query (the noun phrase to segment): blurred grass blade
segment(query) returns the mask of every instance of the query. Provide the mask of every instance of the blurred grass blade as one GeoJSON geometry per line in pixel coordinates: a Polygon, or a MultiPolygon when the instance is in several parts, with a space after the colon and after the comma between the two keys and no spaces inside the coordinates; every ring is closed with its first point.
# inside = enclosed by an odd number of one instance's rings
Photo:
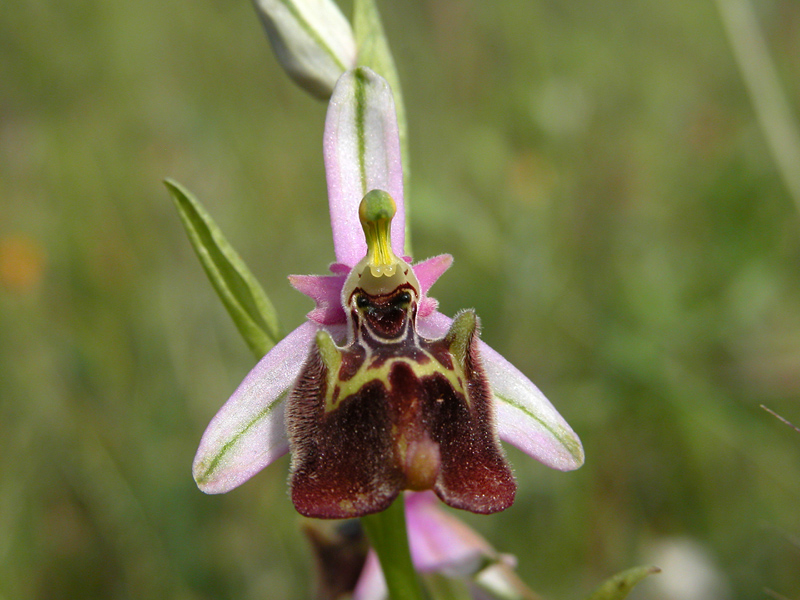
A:
{"type": "Polygon", "coordinates": [[[608,579],[595,590],[586,600],[622,600],[626,598],[636,584],[649,575],[660,572],[660,568],[652,566],[647,566],[643,567],[635,567],[622,572],[608,579]]]}
{"type": "Polygon", "coordinates": [[[800,427],[795,426],[794,424],[769,408],[762,404],[760,406],[761,408],[775,417],[783,423],[791,427],[800,434],[800,427]]]}
{"type": "Polygon", "coordinates": [[[264,291],[238,254],[227,241],[216,224],[197,200],[177,182],[165,179],[165,184],[172,195],[189,238],[206,273],[247,344],[259,358],[267,353],[279,339],[279,329],[276,311],[264,291]]]}
{"type": "Polygon", "coordinates": [[[394,97],[400,142],[401,158],[403,169],[405,207],[406,213],[406,253],[411,255],[411,239],[409,233],[410,220],[409,216],[410,172],[406,115],[399,77],[380,18],[375,0],[355,0],[354,5],[353,25],[357,48],[357,65],[369,67],[388,81],[394,97]]]}
{"type": "Polygon", "coordinates": [[[758,23],[752,4],[746,0],[715,0],[743,80],[752,103],[757,120],[772,154],[779,172],[795,203],[796,208],[800,213],[800,134],[791,104],[780,81],[777,67],[771,57],[765,40],[758,23]]]}

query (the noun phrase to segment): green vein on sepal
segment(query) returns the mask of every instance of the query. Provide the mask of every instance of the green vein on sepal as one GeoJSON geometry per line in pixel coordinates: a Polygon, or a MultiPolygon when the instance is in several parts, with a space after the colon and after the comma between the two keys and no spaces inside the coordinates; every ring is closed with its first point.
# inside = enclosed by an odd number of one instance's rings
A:
{"type": "Polygon", "coordinates": [[[228,242],[217,225],[199,202],[188,191],[175,181],[165,180],[165,184],[173,198],[190,241],[209,279],[248,345],[259,358],[268,352],[280,338],[277,314],[269,298],[239,255],[228,242]]]}
{"type": "Polygon", "coordinates": [[[211,458],[200,463],[196,469],[194,475],[196,483],[200,485],[207,483],[212,479],[216,471],[229,451],[233,449],[239,441],[250,429],[272,413],[275,409],[279,407],[288,394],[288,390],[283,393],[273,402],[268,405],[224,444],[211,458]]]}
{"type": "Polygon", "coordinates": [[[585,460],[585,456],[583,448],[579,441],[572,435],[567,434],[563,428],[554,428],[526,407],[515,401],[510,398],[500,395],[493,391],[495,398],[500,401],[523,413],[538,422],[542,427],[553,435],[568,451],[576,461],[578,465],[582,465],[585,460]]]}
{"type": "Polygon", "coordinates": [[[322,36],[313,28],[303,16],[301,12],[292,0],[278,0],[289,12],[296,21],[302,30],[306,32],[314,41],[331,59],[338,68],[344,71],[348,68],[342,62],[336,54],[324,40],[322,36]]]}
{"type": "Polygon", "coordinates": [[[660,568],[653,566],[642,566],[629,569],[619,573],[610,578],[600,585],[586,600],[622,600],[626,598],[636,584],[649,575],[660,572],[660,568]]]}
{"type": "Polygon", "coordinates": [[[410,169],[406,115],[400,81],[399,77],[379,15],[375,0],[355,0],[353,8],[353,26],[357,49],[357,66],[367,66],[388,81],[393,94],[399,133],[401,157],[403,167],[404,197],[406,220],[406,253],[411,255],[411,248],[409,208],[410,169]]]}
{"type": "Polygon", "coordinates": [[[356,136],[358,147],[357,153],[362,195],[365,195],[369,190],[366,189],[367,184],[366,165],[367,161],[366,152],[365,116],[367,102],[366,93],[367,77],[362,69],[355,69],[354,74],[355,118],[356,136]]]}

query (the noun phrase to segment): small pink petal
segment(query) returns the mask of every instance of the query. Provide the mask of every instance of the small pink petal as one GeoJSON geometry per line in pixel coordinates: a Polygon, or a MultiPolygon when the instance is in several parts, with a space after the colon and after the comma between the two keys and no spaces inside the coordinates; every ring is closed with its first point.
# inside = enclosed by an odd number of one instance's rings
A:
{"type": "Polygon", "coordinates": [[[342,263],[332,263],[329,268],[332,273],[339,275],[348,275],[352,268],[353,267],[342,263]]]}
{"type": "Polygon", "coordinates": [[[394,102],[390,87],[384,79],[366,67],[360,67],[342,74],[334,89],[327,112],[323,145],[334,246],[337,261],[352,267],[366,255],[367,248],[358,213],[359,204],[366,193],[374,189],[380,189],[389,193],[396,203],[397,212],[392,224],[391,238],[394,252],[399,256],[404,255],[405,218],[403,194],[403,179],[398,130],[394,102]]]}
{"type": "Polygon", "coordinates": [[[426,294],[442,274],[449,269],[452,264],[453,260],[452,256],[448,254],[443,254],[428,259],[413,265],[413,269],[422,289],[422,293],[426,294]]]}
{"type": "Polygon", "coordinates": [[[198,486],[203,492],[213,494],[226,492],[238,486],[289,450],[284,423],[284,400],[305,361],[318,326],[307,321],[288,335],[279,343],[254,367],[231,397],[211,421],[203,436],[193,464],[193,473],[198,486]]]}
{"type": "Polygon", "coordinates": [[[428,259],[413,266],[413,270],[420,284],[422,297],[419,303],[418,312],[418,317],[423,318],[432,315],[436,310],[438,306],[438,301],[426,295],[435,282],[452,264],[452,256],[448,254],[443,254],[428,259]]]}
{"type": "MultiPolygon", "coordinates": [[[[564,471],[576,469],[582,465],[584,460],[583,448],[578,437],[538,388],[523,374],[492,348],[480,341],[480,352],[495,402],[495,417],[500,439],[513,445],[549,467],[564,471]]],[[[418,329],[425,337],[442,337],[448,330],[452,320],[438,311],[427,317],[418,320],[418,329]]]]}
{"type": "Polygon", "coordinates": [[[345,323],[346,317],[341,302],[341,291],[346,277],[342,275],[321,276],[317,275],[290,275],[289,280],[292,286],[315,301],[316,307],[306,316],[311,320],[324,325],[345,323]]]}
{"type": "Polygon", "coordinates": [[[438,306],[438,301],[432,298],[428,297],[423,297],[419,303],[418,312],[418,317],[421,318],[427,317],[433,314],[437,310],[438,306]]]}

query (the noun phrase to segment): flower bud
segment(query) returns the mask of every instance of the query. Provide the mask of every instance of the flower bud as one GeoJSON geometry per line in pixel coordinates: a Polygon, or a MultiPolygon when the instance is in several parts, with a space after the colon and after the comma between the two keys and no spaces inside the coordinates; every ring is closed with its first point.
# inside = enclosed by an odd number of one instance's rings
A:
{"type": "Polygon", "coordinates": [[[295,82],[311,94],[322,99],[330,97],[335,83],[344,71],[354,67],[356,59],[356,45],[351,26],[333,0],[256,0],[256,6],[266,30],[269,40],[282,67],[295,82]]]}

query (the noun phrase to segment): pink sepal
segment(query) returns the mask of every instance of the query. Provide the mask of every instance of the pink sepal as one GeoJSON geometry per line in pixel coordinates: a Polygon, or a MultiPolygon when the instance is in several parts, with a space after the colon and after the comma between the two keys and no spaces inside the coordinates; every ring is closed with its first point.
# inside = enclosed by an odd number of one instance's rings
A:
{"type": "Polygon", "coordinates": [[[388,192],[394,200],[397,208],[391,231],[392,247],[397,256],[404,256],[405,217],[403,193],[403,178],[398,128],[392,92],[387,82],[368,68],[360,67],[343,74],[335,86],[327,112],[323,145],[334,248],[337,261],[352,267],[366,255],[367,248],[360,221],[358,207],[364,195],[375,188],[388,192]]]}
{"type": "Polygon", "coordinates": [[[288,335],[258,362],[230,398],[211,421],[202,438],[193,465],[193,473],[199,488],[209,494],[224,493],[238,486],[289,450],[284,421],[284,400],[305,361],[318,326],[307,321],[288,335]]]}

